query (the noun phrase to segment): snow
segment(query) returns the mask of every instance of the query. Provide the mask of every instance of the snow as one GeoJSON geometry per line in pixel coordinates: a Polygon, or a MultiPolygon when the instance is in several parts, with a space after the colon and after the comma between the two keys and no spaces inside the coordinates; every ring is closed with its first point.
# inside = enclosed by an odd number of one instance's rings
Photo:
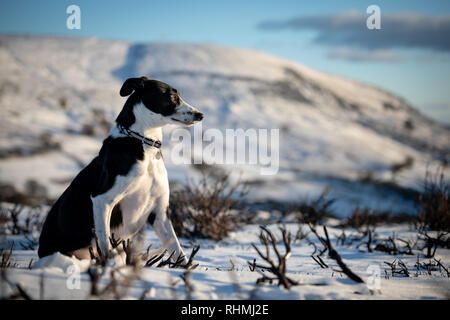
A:
{"type": "MultiPolygon", "coordinates": [[[[355,283],[337,270],[338,265],[325,254],[321,257],[330,268],[322,269],[311,257],[314,251],[313,243],[320,250],[322,245],[313,234],[309,233],[305,239],[294,241],[292,245],[292,254],[287,263],[287,276],[300,284],[287,290],[275,283],[256,285],[256,280],[262,276],[258,273],[251,271],[248,263],[256,259],[258,264],[265,264],[252,247],[252,242],[261,250],[265,250],[258,240],[260,229],[258,225],[247,225],[218,242],[205,239],[179,239],[188,255],[194,245],[200,245],[200,249],[194,260],[200,266],[190,271],[190,282],[194,288],[189,294],[181,277],[187,270],[178,269],[150,267],[140,268],[135,272],[132,267],[124,266],[119,256],[107,264],[98,286],[101,291],[111,280],[111,271],[114,270],[119,283],[128,277],[133,280],[128,287],[118,287],[122,299],[140,299],[145,291],[145,299],[234,299],[243,300],[252,298],[257,299],[437,299],[447,299],[450,293],[450,277],[442,270],[435,268],[430,274],[424,269],[418,270],[415,266],[417,262],[426,263],[434,260],[425,258],[422,250],[414,249],[414,255],[392,255],[379,251],[367,252],[367,247],[336,241],[343,231],[339,228],[330,226],[338,220],[328,220],[330,240],[349,268],[364,280],[364,284],[355,283]],[[390,268],[385,262],[392,262],[399,259],[404,262],[409,269],[410,277],[392,276],[390,268]],[[369,267],[380,270],[380,287],[370,287],[372,272],[369,267]]],[[[55,299],[94,299],[99,297],[90,296],[91,284],[87,271],[91,264],[88,260],[80,260],[57,253],[39,260],[36,250],[24,249],[20,246],[23,236],[8,235],[3,241],[1,247],[6,248],[15,241],[15,248],[11,259],[16,265],[5,270],[8,281],[0,282],[0,295],[7,296],[13,292],[13,287],[18,283],[32,298],[55,299]],[[27,269],[32,258],[32,268],[27,269]]],[[[381,225],[374,230],[374,239],[385,239],[391,236],[413,242],[417,239],[417,233],[407,225],[381,225]]],[[[290,222],[280,224],[273,224],[266,225],[274,234],[277,239],[281,239],[279,227],[283,226],[295,236],[299,228],[306,232],[310,229],[305,225],[300,225],[290,222]]],[[[151,244],[153,248],[158,248],[160,243],[154,231],[148,226],[143,234],[143,249],[151,244]]],[[[439,248],[435,257],[447,268],[450,264],[450,250],[439,248]]],[[[345,229],[348,238],[361,234],[353,229],[345,229]]],[[[260,218],[271,216],[269,212],[260,212],[260,218]]],[[[280,252],[284,253],[284,245],[278,243],[280,252]]],[[[323,236],[323,230],[318,226],[317,231],[323,236]]],[[[276,259],[272,251],[271,258],[276,259]]]]}
{"type": "MultiPolygon", "coordinates": [[[[449,160],[449,129],[422,115],[401,98],[381,89],[313,70],[303,65],[255,51],[211,45],[154,43],[139,44],[90,38],[72,38],[0,35],[0,153],[18,149],[26,151],[24,155],[0,157],[0,181],[14,185],[17,190],[23,190],[27,180],[36,179],[47,188],[50,197],[57,198],[80,169],[80,163],[87,164],[95,155],[124,102],[118,93],[124,78],[144,75],[164,81],[177,88],[185,100],[200,109],[206,115],[202,124],[203,131],[214,128],[223,132],[227,129],[280,128],[280,169],[275,176],[261,176],[260,165],[218,165],[236,177],[242,174],[250,181],[256,182],[250,196],[254,200],[276,199],[283,202],[320,194],[328,186],[331,196],[339,196],[334,206],[337,215],[346,216],[356,205],[409,213],[414,210],[412,200],[392,191],[387,198],[383,189],[360,181],[361,176],[373,172],[376,181],[389,182],[393,179],[389,167],[410,157],[414,160],[413,165],[397,174],[395,182],[403,187],[418,189],[427,169],[431,171],[443,161],[449,160]],[[38,137],[43,133],[50,133],[52,138],[61,145],[61,149],[29,155],[30,151],[42,142],[38,137]],[[83,128],[86,124],[95,128],[93,136],[84,135],[83,128]],[[412,121],[414,129],[405,129],[405,121],[412,121]],[[270,186],[277,182],[277,192],[270,186]]],[[[198,174],[191,165],[174,165],[169,154],[175,143],[170,139],[174,127],[166,127],[163,152],[170,179],[179,183],[198,174]]]]}
{"type": "Polygon", "coordinates": [[[35,270],[39,269],[43,269],[48,271],[59,272],[63,272],[69,268],[69,267],[74,266],[81,270],[86,271],[90,264],[90,260],[79,260],[74,257],[69,257],[62,254],[58,252],[54,254],[43,258],[38,260],[32,267],[35,270]]]}

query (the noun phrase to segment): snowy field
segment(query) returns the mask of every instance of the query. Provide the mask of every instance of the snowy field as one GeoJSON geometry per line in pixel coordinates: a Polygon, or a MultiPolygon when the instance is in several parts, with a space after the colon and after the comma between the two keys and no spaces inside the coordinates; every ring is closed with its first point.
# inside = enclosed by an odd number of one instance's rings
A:
{"type": "MultiPolygon", "coordinates": [[[[195,269],[190,270],[186,276],[187,270],[168,266],[157,267],[158,263],[167,259],[168,255],[150,267],[138,267],[124,266],[119,256],[109,261],[96,285],[97,295],[91,295],[92,282],[87,269],[96,270],[90,261],[67,257],[58,253],[38,261],[37,248],[33,241],[37,234],[3,236],[1,248],[9,248],[14,242],[14,249],[9,261],[11,266],[3,269],[0,294],[2,298],[10,297],[17,293],[17,284],[31,299],[207,299],[364,299],[450,299],[450,250],[438,248],[433,258],[425,258],[426,250],[419,249],[423,244],[418,238],[417,232],[409,225],[383,225],[372,229],[370,245],[372,252],[368,251],[368,235],[354,229],[337,227],[338,220],[328,220],[327,225],[331,243],[349,269],[365,282],[357,283],[346,276],[334,260],[329,257],[327,252],[317,257],[324,247],[308,226],[290,222],[287,217],[285,223],[274,223],[267,225],[276,238],[280,255],[284,255],[285,249],[279,228],[284,227],[292,234],[291,254],[287,262],[286,276],[297,284],[287,289],[278,285],[278,280],[255,284],[262,275],[272,277],[269,271],[261,272],[259,265],[268,266],[251,245],[255,244],[265,255],[265,248],[259,240],[260,229],[259,225],[248,225],[219,242],[202,239],[191,240],[180,238],[181,242],[188,257],[194,246],[200,245],[200,249],[194,258],[195,269]],[[389,238],[396,244],[398,252],[391,254],[379,250],[382,244],[388,247],[392,244],[389,238]],[[257,266],[252,272],[255,258],[257,266]],[[113,271],[115,282],[110,280],[113,271]]],[[[161,244],[153,231],[149,226],[142,235],[143,249],[151,244],[154,250],[161,244]]],[[[322,226],[315,226],[319,236],[324,237],[322,226]]],[[[276,263],[277,259],[271,247],[271,257],[276,263]]]]}

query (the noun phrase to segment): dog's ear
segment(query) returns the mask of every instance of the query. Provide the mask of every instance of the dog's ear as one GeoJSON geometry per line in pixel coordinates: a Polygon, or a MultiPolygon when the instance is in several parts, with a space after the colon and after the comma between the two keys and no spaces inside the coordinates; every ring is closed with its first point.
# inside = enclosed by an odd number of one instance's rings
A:
{"type": "Polygon", "coordinates": [[[130,78],[125,81],[120,91],[120,95],[123,97],[130,95],[133,91],[134,90],[136,91],[144,88],[144,81],[148,80],[150,79],[144,76],[143,77],[137,78],[130,78]]]}

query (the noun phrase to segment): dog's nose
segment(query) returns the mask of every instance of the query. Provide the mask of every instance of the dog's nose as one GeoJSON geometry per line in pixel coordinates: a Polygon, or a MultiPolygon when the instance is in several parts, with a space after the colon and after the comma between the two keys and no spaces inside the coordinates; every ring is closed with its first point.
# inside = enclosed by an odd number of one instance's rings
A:
{"type": "Polygon", "coordinates": [[[194,120],[197,121],[201,121],[204,117],[205,116],[201,113],[199,112],[195,112],[197,113],[194,113],[194,120]]]}

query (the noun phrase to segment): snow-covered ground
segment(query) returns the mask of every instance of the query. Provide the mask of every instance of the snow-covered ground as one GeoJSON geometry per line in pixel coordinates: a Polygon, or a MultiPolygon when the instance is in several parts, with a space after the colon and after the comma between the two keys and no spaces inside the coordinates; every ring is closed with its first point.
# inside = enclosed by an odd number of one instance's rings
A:
{"type": "MultiPolygon", "coordinates": [[[[255,51],[209,45],[151,43],[141,44],[86,38],[71,38],[0,35],[0,182],[13,185],[19,191],[25,190],[27,181],[33,180],[44,186],[52,199],[58,197],[82,166],[95,156],[111,125],[125,101],[118,93],[125,78],[144,75],[167,82],[177,88],[186,101],[197,107],[206,115],[201,129],[217,129],[223,133],[227,129],[280,129],[279,170],[275,176],[261,176],[259,165],[219,165],[224,169],[253,183],[250,199],[259,200],[296,201],[317,196],[326,188],[336,200],[334,210],[343,217],[356,205],[395,212],[413,212],[413,202],[399,190],[386,188],[379,182],[392,182],[391,166],[411,160],[410,164],[395,175],[395,182],[402,187],[418,189],[428,166],[431,171],[443,161],[448,163],[450,130],[422,115],[403,99],[381,89],[313,70],[303,65],[255,51]]],[[[172,164],[170,153],[175,143],[170,139],[173,126],[165,130],[163,152],[170,179],[182,182],[199,174],[192,166],[172,164]]],[[[258,141],[261,147],[268,142],[258,141]]]]}
{"type": "MultiPolygon", "coordinates": [[[[309,232],[309,227],[286,221],[282,224],[268,224],[277,240],[281,240],[280,226],[285,227],[294,239],[300,227],[306,234],[306,238],[293,241],[291,257],[287,261],[287,277],[299,283],[288,290],[276,283],[255,285],[261,274],[251,269],[248,263],[256,259],[257,264],[266,265],[253,248],[252,242],[265,253],[264,247],[259,241],[259,225],[248,225],[221,241],[180,239],[188,256],[193,246],[200,245],[200,249],[195,258],[198,267],[190,272],[191,292],[181,278],[187,270],[151,266],[134,271],[132,267],[121,267],[120,259],[109,263],[98,285],[99,293],[111,281],[111,270],[115,269],[115,278],[124,287],[118,287],[118,296],[123,299],[203,299],[414,299],[448,299],[450,295],[450,277],[443,268],[437,267],[435,257],[448,270],[450,266],[450,249],[438,249],[434,258],[424,258],[425,251],[415,248],[412,255],[401,254],[392,255],[379,251],[367,252],[367,237],[351,241],[353,237],[361,237],[362,233],[352,229],[345,229],[346,239],[342,244],[342,229],[330,226],[337,222],[330,219],[328,230],[332,244],[349,268],[364,280],[364,284],[355,283],[340,271],[336,263],[325,254],[321,258],[328,268],[323,268],[311,258],[312,253],[316,256],[322,247],[315,235],[309,232]],[[392,275],[391,267],[387,263],[397,262],[397,272],[400,268],[397,261],[404,262],[409,272],[409,277],[399,274],[392,275]],[[429,270],[425,265],[431,263],[429,270]]],[[[15,245],[11,259],[12,267],[6,269],[6,278],[0,282],[0,295],[5,298],[16,292],[17,283],[32,299],[75,299],[98,298],[90,295],[91,281],[87,271],[91,262],[67,257],[58,253],[38,261],[36,248],[25,248],[29,242],[21,235],[9,235],[2,239],[2,248],[8,248],[13,241],[15,245]]],[[[413,245],[417,239],[417,232],[407,225],[387,225],[377,227],[372,235],[372,249],[385,238],[393,237],[402,251],[407,240],[413,245]]],[[[143,234],[144,249],[151,244],[154,249],[161,245],[154,231],[149,226],[143,234]]],[[[280,241],[278,245],[280,253],[284,254],[284,244],[280,241]]],[[[118,298],[109,292],[100,298],[118,298]]],[[[323,236],[323,230],[317,225],[317,231],[323,236]]],[[[271,256],[276,262],[276,257],[271,250],[271,256]]]]}

